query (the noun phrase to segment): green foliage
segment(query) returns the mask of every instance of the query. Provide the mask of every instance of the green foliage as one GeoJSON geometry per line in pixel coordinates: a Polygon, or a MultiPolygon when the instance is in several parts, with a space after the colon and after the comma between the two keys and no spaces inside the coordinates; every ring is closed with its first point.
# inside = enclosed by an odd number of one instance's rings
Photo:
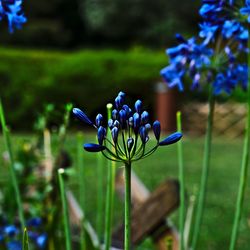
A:
{"type": "Polygon", "coordinates": [[[97,110],[115,96],[119,90],[125,91],[133,98],[137,97],[138,92],[146,101],[146,105],[151,104],[154,97],[153,93],[154,85],[160,79],[159,70],[165,65],[167,61],[164,53],[148,51],[140,49],[136,49],[129,51],[120,51],[110,50],[98,51],[86,50],[70,53],[66,53],[35,51],[7,50],[0,49],[0,91],[6,111],[6,115],[10,124],[14,127],[19,129],[24,128],[30,128],[39,112],[43,110],[45,103],[53,103],[56,105],[62,105],[62,103],[71,102],[76,105],[88,108],[89,115],[93,114],[97,110]]]}

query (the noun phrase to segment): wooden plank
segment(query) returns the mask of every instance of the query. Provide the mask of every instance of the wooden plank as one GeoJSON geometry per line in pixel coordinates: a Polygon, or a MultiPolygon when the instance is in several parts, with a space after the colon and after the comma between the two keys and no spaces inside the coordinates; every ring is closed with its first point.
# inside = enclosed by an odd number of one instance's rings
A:
{"type": "MultiPolygon", "coordinates": [[[[147,236],[155,232],[157,228],[168,215],[179,206],[179,185],[178,181],[174,180],[168,180],[158,187],[143,204],[133,210],[132,214],[131,237],[133,245],[137,245],[147,236]]],[[[122,247],[124,238],[124,226],[122,225],[114,232],[113,237],[115,246],[122,247]]]]}

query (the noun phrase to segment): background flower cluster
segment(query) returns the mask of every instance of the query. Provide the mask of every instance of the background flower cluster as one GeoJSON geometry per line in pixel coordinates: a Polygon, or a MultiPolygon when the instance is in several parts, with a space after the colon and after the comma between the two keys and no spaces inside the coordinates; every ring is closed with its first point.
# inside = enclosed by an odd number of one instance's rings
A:
{"type": "Polygon", "coordinates": [[[199,13],[202,19],[199,25],[200,30],[197,38],[186,39],[177,33],[176,38],[179,43],[176,47],[167,49],[166,52],[169,58],[170,64],[161,70],[161,74],[170,87],[177,86],[181,92],[184,90],[184,80],[187,76],[192,80],[191,89],[200,89],[207,83],[212,84],[213,88],[213,92],[217,95],[223,93],[231,94],[234,89],[238,86],[245,90],[247,86],[247,65],[245,62],[247,52],[248,28],[250,9],[250,1],[245,2],[241,1],[209,0],[203,0],[199,13]]]}

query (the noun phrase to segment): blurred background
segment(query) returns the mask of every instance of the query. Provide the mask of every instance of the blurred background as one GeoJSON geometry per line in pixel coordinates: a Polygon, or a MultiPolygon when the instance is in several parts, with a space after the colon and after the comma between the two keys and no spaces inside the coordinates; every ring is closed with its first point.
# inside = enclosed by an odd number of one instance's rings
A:
{"type": "Polygon", "coordinates": [[[191,1],[182,0],[178,1],[178,9],[175,1],[155,0],[157,1],[143,0],[67,0],[36,1],[25,0],[23,4],[23,10],[29,21],[21,29],[9,34],[5,20],[0,23],[0,92],[5,108],[10,112],[7,116],[9,122],[14,129],[23,130],[29,130],[36,116],[44,107],[45,103],[63,104],[69,101],[78,106],[87,108],[90,116],[106,103],[114,98],[118,91],[122,90],[134,98],[140,96],[148,108],[155,107],[155,94],[156,83],[160,81],[159,70],[167,64],[167,58],[164,52],[166,48],[175,44],[175,35],[177,31],[188,37],[197,32],[198,14],[199,1],[191,1]]]}
{"type": "MultiPolygon", "coordinates": [[[[48,103],[52,103],[61,115],[66,103],[71,102],[75,106],[83,108],[92,119],[99,112],[105,113],[106,102],[112,102],[119,91],[127,92],[129,104],[139,98],[143,100],[145,109],[150,111],[151,119],[159,118],[166,131],[175,130],[175,112],[180,108],[183,112],[183,126],[186,131],[199,137],[184,136],[184,154],[188,193],[195,193],[199,184],[203,149],[203,137],[207,113],[206,92],[191,93],[187,86],[186,93],[179,93],[175,90],[168,90],[159,75],[159,71],[168,64],[164,49],[176,45],[175,32],[183,34],[187,38],[197,34],[199,18],[198,13],[200,1],[180,0],[60,0],[40,1],[24,0],[23,9],[28,21],[21,29],[9,34],[5,20],[0,23],[0,92],[8,123],[13,131],[18,134],[13,136],[14,145],[31,138],[35,121],[46,108],[48,103]]],[[[242,149],[242,136],[244,129],[244,119],[246,112],[243,102],[245,97],[241,91],[236,91],[229,104],[216,106],[215,127],[214,153],[208,191],[209,196],[201,239],[203,249],[227,249],[232,224],[242,149]]],[[[163,150],[152,158],[135,165],[135,171],[151,191],[169,176],[177,176],[178,163],[177,165],[176,147],[167,151],[163,150]]],[[[92,155],[86,154],[85,159],[88,185],[86,214],[94,221],[95,214],[93,194],[96,194],[96,173],[92,166],[97,163],[92,155]]],[[[245,207],[238,250],[249,249],[249,207],[245,207]]],[[[74,160],[77,149],[75,135],[70,135],[66,145],[74,160]]],[[[53,111],[51,125],[58,123],[57,116],[53,111]]],[[[122,217],[117,209],[115,219],[122,217]]],[[[91,132],[88,136],[93,141],[95,137],[91,132]]],[[[228,97],[222,97],[219,101],[223,103],[228,97]]],[[[0,147],[3,152],[3,144],[1,140],[0,147]]],[[[78,122],[72,122],[72,125],[77,126],[78,122]]],[[[73,159],[73,166],[77,165],[73,159]]],[[[143,247],[143,250],[152,248],[143,247]]]]}

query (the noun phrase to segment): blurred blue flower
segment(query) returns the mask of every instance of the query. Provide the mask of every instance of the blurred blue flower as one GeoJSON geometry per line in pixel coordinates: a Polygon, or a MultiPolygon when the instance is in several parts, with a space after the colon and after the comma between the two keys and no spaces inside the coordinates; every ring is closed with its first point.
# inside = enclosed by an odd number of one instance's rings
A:
{"type": "MultiPolygon", "coordinates": [[[[153,130],[157,144],[150,149],[145,148],[149,140],[149,132],[152,126],[149,122],[149,113],[143,109],[142,101],[138,100],[135,102],[134,111],[127,105],[125,103],[125,93],[120,92],[115,99],[115,109],[112,110],[112,117],[108,122],[107,126],[110,130],[111,138],[107,137],[107,130],[102,126],[95,126],[97,132],[98,144],[88,143],[84,145],[84,150],[91,152],[101,152],[107,158],[111,160],[125,163],[140,160],[150,155],[160,146],[169,145],[176,142],[181,139],[182,136],[179,132],[177,136],[176,132],[159,143],[160,138],[161,128],[159,121],[155,121],[153,124],[153,130]]],[[[79,109],[73,109],[73,112],[78,118],[80,113],[79,109]]],[[[84,113],[85,118],[81,120],[91,125],[91,124],[84,113]]],[[[97,120],[103,116],[99,115],[97,120]]],[[[80,117],[83,117],[82,113],[80,117]]]]}
{"type": "Polygon", "coordinates": [[[7,18],[8,22],[9,29],[10,33],[13,33],[15,28],[19,29],[21,28],[23,24],[27,22],[27,18],[24,15],[22,11],[22,0],[1,0],[0,3],[0,20],[7,18]]]}
{"type": "MultiPolygon", "coordinates": [[[[11,250],[21,250],[22,248],[22,234],[23,230],[20,229],[20,226],[8,224],[8,222],[4,220],[1,220],[0,225],[0,240],[1,244],[6,246],[6,249],[11,250]]],[[[36,249],[45,249],[47,242],[47,234],[42,232],[43,231],[42,224],[42,219],[38,217],[36,217],[29,219],[26,223],[28,230],[29,242],[30,240],[31,245],[36,246],[35,250],[36,249]]]]}
{"type": "Polygon", "coordinates": [[[250,24],[250,1],[248,0],[245,1],[245,6],[240,9],[240,13],[243,15],[246,15],[248,19],[247,19],[250,24]]]}
{"type": "Polygon", "coordinates": [[[7,244],[7,250],[22,250],[22,245],[20,241],[14,240],[13,241],[9,241],[7,244]]]}

